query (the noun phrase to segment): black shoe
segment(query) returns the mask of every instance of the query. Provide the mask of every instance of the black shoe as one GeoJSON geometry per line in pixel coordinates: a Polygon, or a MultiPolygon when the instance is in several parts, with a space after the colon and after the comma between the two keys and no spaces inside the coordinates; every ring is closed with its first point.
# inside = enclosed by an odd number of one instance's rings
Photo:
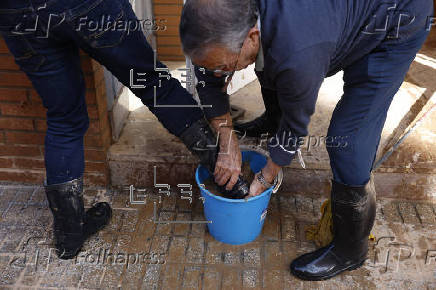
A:
{"type": "Polygon", "coordinates": [[[85,240],[96,233],[103,228],[108,224],[112,216],[112,210],[110,206],[107,202],[99,202],[92,207],[86,211],[85,222],[83,230],[83,235],[85,240]]]}
{"type": "Polygon", "coordinates": [[[351,187],[332,181],[332,210],[334,233],[333,241],[328,245],[313,252],[302,255],[293,261],[290,266],[291,273],[295,276],[303,280],[309,280],[316,281],[329,279],[347,270],[352,270],[362,266],[366,258],[368,250],[368,238],[374,222],[376,210],[375,197],[375,191],[372,179],[365,186],[357,187],[351,187]]]}
{"type": "Polygon", "coordinates": [[[84,241],[83,236],[83,228],[85,215],[82,195],[83,187],[83,182],[82,177],[63,183],[48,185],[44,182],[45,191],[54,220],[53,224],[56,252],[58,257],[62,259],[70,259],[76,256],[82,246],[84,241]]]}
{"type": "Polygon", "coordinates": [[[279,124],[280,120],[276,117],[272,116],[265,111],[262,115],[253,120],[249,122],[243,123],[234,123],[234,129],[239,136],[255,137],[259,138],[263,136],[271,137],[276,134],[279,124]]]}
{"type": "Polygon", "coordinates": [[[234,128],[239,136],[258,137],[256,138],[265,137],[271,137],[275,135],[279,126],[282,113],[279,104],[277,95],[277,91],[261,87],[263,102],[265,107],[265,111],[263,114],[252,121],[243,123],[234,122],[234,128]]]}

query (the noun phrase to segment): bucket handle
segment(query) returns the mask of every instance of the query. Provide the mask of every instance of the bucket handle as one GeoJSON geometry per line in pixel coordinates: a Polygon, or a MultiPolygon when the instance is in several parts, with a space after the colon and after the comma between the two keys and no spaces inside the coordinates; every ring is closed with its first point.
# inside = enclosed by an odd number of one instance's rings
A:
{"type": "Polygon", "coordinates": [[[277,178],[277,182],[274,187],[272,191],[272,193],[276,193],[279,189],[282,183],[283,179],[283,171],[281,167],[280,170],[278,173],[277,178]]]}

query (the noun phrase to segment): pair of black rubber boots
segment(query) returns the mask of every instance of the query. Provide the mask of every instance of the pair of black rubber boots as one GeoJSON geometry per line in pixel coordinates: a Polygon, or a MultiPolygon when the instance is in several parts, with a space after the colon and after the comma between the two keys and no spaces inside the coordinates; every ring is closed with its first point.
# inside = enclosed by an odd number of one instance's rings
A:
{"type": "Polygon", "coordinates": [[[99,202],[85,212],[83,200],[83,178],[81,177],[67,182],[49,185],[44,181],[45,192],[53,215],[53,232],[55,243],[56,253],[59,258],[64,259],[72,259],[77,255],[86,239],[96,233],[110,222],[112,211],[110,205],[105,202],[99,202]]]}

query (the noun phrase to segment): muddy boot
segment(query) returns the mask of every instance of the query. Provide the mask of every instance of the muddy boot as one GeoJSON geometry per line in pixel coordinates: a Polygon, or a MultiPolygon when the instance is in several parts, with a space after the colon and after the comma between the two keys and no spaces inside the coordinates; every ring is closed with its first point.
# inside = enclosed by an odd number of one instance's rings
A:
{"type": "Polygon", "coordinates": [[[374,222],[376,210],[376,199],[374,185],[372,179],[364,186],[356,187],[347,186],[333,181],[331,194],[334,237],[332,242],[328,245],[313,252],[302,255],[293,261],[290,266],[291,273],[297,277],[304,280],[311,280],[315,281],[328,279],[335,276],[344,271],[356,269],[362,265],[366,258],[368,250],[368,239],[374,222]]]}
{"type": "Polygon", "coordinates": [[[275,91],[264,88],[262,88],[262,95],[265,107],[265,112],[260,116],[250,122],[242,123],[234,122],[234,128],[239,136],[258,137],[256,138],[262,137],[262,135],[266,134],[270,137],[276,134],[280,122],[281,116],[281,112],[278,101],[277,96],[275,91]]]}
{"type": "MultiPolygon", "coordinates": [[[[180,137],[180,138],[189,150],[200,159],[200,163],[207,168],[212,177],[214,171],[217,158],[219,151],[218,141],[215,135],[205,119],[200,119],[184,131],[180,137]]],[[[243,198],[249,194],[249,187],[246,181],[240,176],[232,190],[225,190],[225,185],[220,187],[219,189],[227,198],[243,198]]]]}
{"type": "Polygon", "coordinates": [[[109,222],[112,216],[112,210],[108,202],[99,202],[92,207],[87,210],[85,216],[85,222],[83,232],[84,238],[85,240],[96,233],[100,230],[104,228],[109,222]]]}
{"type": "Polygon", "coordinates": [[[45,191],[54,220],[53,224],[56,253],[59,258],[64,259],[70,259],[76,256],[82,246],[84,241],[83,234],[83,230],[85,215],[82,194],[83,184],[82,177],[70,181],[57,184],[47,185],[45,180],[44,183],[45,191]]]}

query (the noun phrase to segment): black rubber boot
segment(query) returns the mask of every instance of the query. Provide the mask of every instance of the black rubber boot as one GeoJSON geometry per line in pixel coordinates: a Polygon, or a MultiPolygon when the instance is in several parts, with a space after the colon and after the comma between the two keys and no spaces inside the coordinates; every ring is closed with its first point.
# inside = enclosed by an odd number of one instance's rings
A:
{"type": "Polygon", "coordinates": [[[295,276],[303,280],[310,280],[315,281],[328,279],[333,277],[344,271],[356,269],[362,265],[366,259],[368,248],[368,239],[374,222],[376,211],[376,196],[372,178],[365,186],[357,187],[351,187],[332,181],[332,190],[331,194],[334,235],[333,241],[328,245],[313,252],[302,255],[293,261],[290,266],[291,273],[295,276]]]}
{"type": "Polygon", "coordinates": [[[85,220],[84,206],[82,197],[83,185],[82,177],[70,181],[57,184],[47,185],[45,180],[44,185],[49,205],[53,215],[54,221],[53,225],[56,251],[58,257],[62,259],[70,259],[76,256],[82,246],[84,241],[83,232],[83,228],[85,220]]]}
{"type": "Polygon", "coordinates": [[[64,259],[70,259],[75,257],[80,250],[85,240],[97,232],[108,224],[112,215],[112,211],[109,204],[105,202],[101,202],[96,204],[84,213],[84,207],[82,194],[83,190],[83,177],[59,184],[47,185],[45,180],[44,184],[50,208],[53,214],[54,220],[54,233],[56,252],[59,258],[64,259]]]}
{"type": "Polygon", "coordinates": [[[99,202],[92,207],[87,210],[85,216],[85,222],[83,232],[84,238],[85,240],[106,226],[109,222],[112,216],[112,210],[108,202],[99,202]]]}
{"type": "Polygon", "coordinates": [[[258,138],[267,133],[269,137],[275,135],[277,131],[280,122],[281,116],[281,112],[278,101],[276,91],[270,90],[262,87],[262,95],[265,107],[265,112],[260,116],[250,122],[242,123],[234,122],[234,128],[237,132],[239,136],[258,137],[258,138]]]}
{"type": "MultiPolygon", "coordinates": [[[[219,144],[217,139],[209,125],[205,119],[201,119],[194,123],[181,134],[180,138],[189,150],[200,159],[200,163],[207,168],[212,177],[214,171],[217,158],[219,151],[219,144]]],[[[223,193],[226,197],[235,199],[239,198],[243,198],[249,194],[249,188],[247,182],[240,176],[231,191],[225,189],[225,185],[219,187],[219,191],[223,193]]]]}

